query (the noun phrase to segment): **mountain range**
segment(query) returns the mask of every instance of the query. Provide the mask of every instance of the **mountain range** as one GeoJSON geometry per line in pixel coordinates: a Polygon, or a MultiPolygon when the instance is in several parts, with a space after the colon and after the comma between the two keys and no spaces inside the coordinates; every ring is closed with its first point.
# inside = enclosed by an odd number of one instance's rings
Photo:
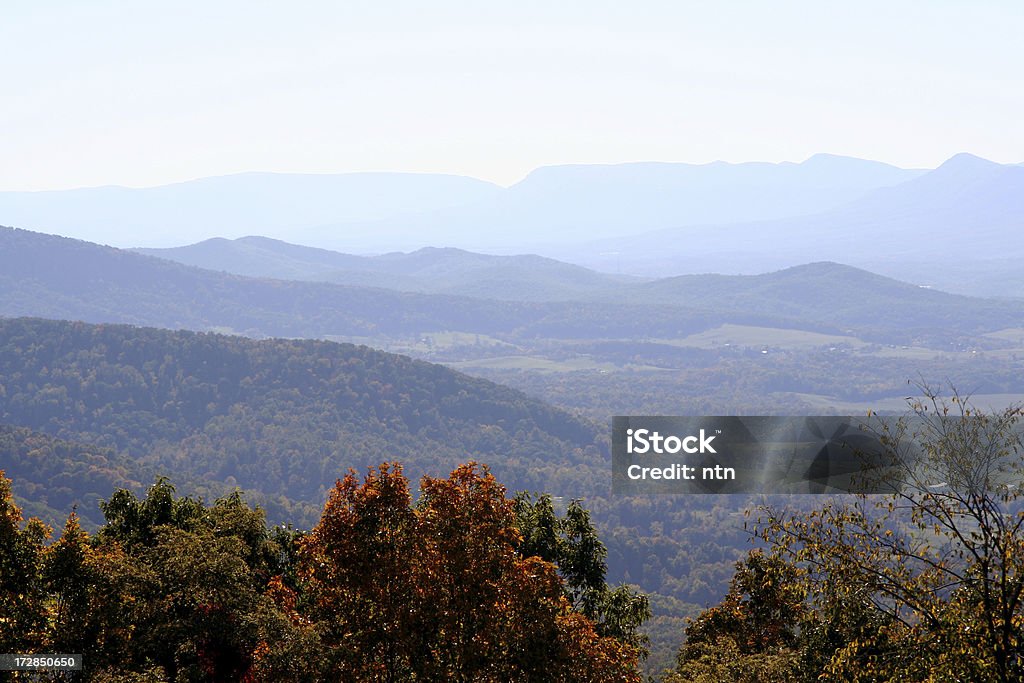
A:
{"type": "Polygon", "coordinates": [[[177,248],[153,249],[140,248],[133,251],[202,268],[254,277],[327,282],[349,285],[381,287],[403,291],[474,296],[484,298],[538,301],[556,301],[586,297],[595,293],[616,291],[621,284],[639,279],[610,275],[536,255],[491,255],[475,253],[459,249],[426,247],[411,253],[395,252],[377,256],[361,256],[296,245],[263,237],[250,236],[231,240],[216,238],[177,248]]]}
{"type": "Polygon", "coordinates": [[[936,169],[895,186],[876,189],[857,200],[823,212],[803,216],[720,225],[683,226],[576,246],[564,258],[594,267],[658,275],[689,273],[758,273],[825,259],[862,267],[897,278],[953,291],[990,296],[1024,296],[1024,167],[1001,165],[967,154],[959,154],[936,169]]]}
{"type": "MultiPolygon", "coordinates": [[[[442,293],[460,291],[465,284],[458,279],[430,284],[406,279],[401,267],[417,268],[412,260],[391,255],[433,246],[509,255],[529,252],[601,271],[647,278],[706,273],[755,274],[816,261],[841,262],[906,281],[976,296],[1024,297],[1024,166],[998,164],[967,154],[958,154],[933,170],[903,169],[876,162],[821,154],[800,163],[758,163],[571,165],[539,168],[508,188],[465,177],[425,174],[375,173],[329,175],[241,174],[140,189],[109,187],[40,192],[0,192],[0,223],[125,247],[172,248],[217,238],[262,237],[354,254],[381,254],[390,257],[357,265],[365,270],[355,281],[340,273],[356,266],[306,253],[292,255],[298,262],[268,272],[258,263],[263,245],[247,242],[254,265],[244,273],[287,278],[311,275],[342,284],[380,284],[412,291],[442,293]]],[[[492,259],[485,265],[497,271],[493,283],[478,292],[485,297],[502,292],[508,279],[499,271],[510,266],[492,259]]],[[[181,252],[172,258],[212,268],[209,244],[205,262],[181,252]]],[[[586,274],[561,269],[557,287],[586,274]]],[[[550,298],[549,287],[540,283],[533,298],[550,298]]]]}
{"type": "MultiPolygon", "coordinates": [[[[259,239],[261,269],[297,268],[295,254],[315,256],[332,265],[355,264],[344,278],[357,281],[363,272],[373,272],[379,286],[392,267],[408,269],[404,282],[463,282],[454,294],[412,292],[360,285],[250,277],[198,268],[130,251],[16,229],[0,228],[0,315],[33,316],[242,333],[252,336],[310,337],[356,339],[380,345],[383,340],[446,331],[492,336],[510,343],[534,339],[611,339],[678,338],[727,323],[843,333],[859,330],[872,339],[903,342],[924,332],[948,340],[1024,325],[1024,302],[991,300],[955,295],[894,280],[837,263],[816,263],[758,276],[679,277],[652,281],[622,280],[536,257],[492,257],[454,250],[432,250],[370,258],[310,250],[259,239]],[[494,259],[505,265],[502,298],[480,298],[480,292],[496,286],[487,264],[494,259]],[[537,294],[536,282],[545,282],[547,300],[537,294]],[[559,291],[559,276],[575,283],[559,291]]],[[[185,252],[197,258],[211,248],[223,271],[231,269],[239,252],[242,270],[254,268],[247,241],[203,243],[185,252]]]]}
{"type": "Polygon", "coordinates": [[[152,188],[105,187],[43,192],[0,192],[0,223],[125,247],[158,247],[177,246],[214,237],[237,237],[256,234],[288,241],[363,253],[413,249],[426,246],[452,246],[490,252],[537,251],[536,247],[683,225],[717,224],[800,215],[841,205],[877,188],[891,186],[922,174],[880,163],[821,154],[802,163],[683,164],[665,163],[635,163],[614,165],[574,165],[539,168],[508,189],[470,178],[443,175],[384,173],[313,175],[253,173],[202,179],[152,188]]]}

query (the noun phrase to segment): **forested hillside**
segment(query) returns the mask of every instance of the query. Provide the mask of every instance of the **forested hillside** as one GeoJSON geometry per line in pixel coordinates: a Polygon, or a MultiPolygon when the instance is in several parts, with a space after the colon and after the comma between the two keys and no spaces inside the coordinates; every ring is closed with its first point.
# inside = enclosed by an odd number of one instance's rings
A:
{"type": "MultiPolygon", "coordinates": [[[[138,490],[154,476],[143,466],[112,449],[59,439],[21,427],[14,427],[0,424],[0,466],[8,476],[18,481],[15,497],[27,517],[37,517],[52,525],[59,524],[72,508],[76,510],[83,527],[92,531],[103,522],[98,502],[116,489],[138,490]]],[[[0,379],[0,388],[6,384],[0,379]]]]}
{"type": "Polygon", "coordinates": [[[650,592],[658,616],[652,623],[652,662],[667,663],[678,640],[683,617],[717,597],[745,543],[735,511],[744,501],[721,501],[710,511],[702,500],[610,498],[606,437],[604,427],[534,400],[521,393],[438,366],[357,346],[306,340],[256,340],[213,334],[29,319],[0,319],[0,422],[18,425],[0,432],[0,464],[16,479],[15,494],[28,512],[59,528],[68,509],[77,503],[82,526],[90,530],[102,523],[97,503],[121,487],[137,492],[157,475],[170,476],[183,493],[215,501],[241,486],[274,524],[287,522],[308,529],[315,523],[330,485],[350,467],[360,471],[385,460],[401,460],[411,475],[442,474],[470,458],[488,464],[510,489],[552,493],[562,501],[584,497],[607,544],[610,580],[631,582],[650,592]]]}
{"type": "Polygon", "coordinates": [[[350,467],[358,469],[389,459],[402,459],[411,475],[443,472],[471,458],[487,463],[514,489],[546,490],[559,495],[577,496],[598,491],[607,485],[604,469],[606,452],[599,427],[509,389],[434,365],[361,347],[319,341],[255,340],[220,335],[27,319],[0,319],[0,422],[26,427],[57,437],[123,453],[133,462],[184,481],[218,482],[255,491],[272,519],[310,526],[329,485],[350,467]]]}

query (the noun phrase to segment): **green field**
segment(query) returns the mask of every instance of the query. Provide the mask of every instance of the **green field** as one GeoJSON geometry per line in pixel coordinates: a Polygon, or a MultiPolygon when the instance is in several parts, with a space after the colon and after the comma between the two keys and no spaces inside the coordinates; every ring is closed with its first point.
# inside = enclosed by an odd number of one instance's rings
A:
{"type": "Polygon", "coordinates": [[[854,337],[824,334],[805,330],[724,324],[718,327],[677,340],[656,340],[666,344],[706,349],[718,349],[731,346],[754,348],[765,347],[774,347],[794,349],[802,349],[844,345],[848,347],[859,348],[865,346],[865,342],[854,337]]]}

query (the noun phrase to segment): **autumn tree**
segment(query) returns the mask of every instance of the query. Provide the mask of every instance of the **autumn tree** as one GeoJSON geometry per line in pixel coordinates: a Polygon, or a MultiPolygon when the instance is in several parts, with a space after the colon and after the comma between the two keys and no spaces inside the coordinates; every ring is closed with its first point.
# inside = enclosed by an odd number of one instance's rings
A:
{"type": "Polygon", "coordinates": [[[325,664],[329,677],[365,680],[549,681],[638,681],[636,648],[599,634],[590,620],[572,609],[555,566],[537,556],[524,557],[517,549],[523,540],[516,522],[515,505],[492,475],[473,463],[455,470],[448,478],[423,478],[418,502],[412,506],[405,479],[397,465],[371,470],[361,485],[352,473],[338,482],[327,503],[321,523],[303,541],[299,572],[310,604],[307,614],[318,624],[327,652],[325,664]]]}
{"type": "Polygon", "coordinates": [[[1020,681],[1024,676],[1024,509],[1020,486],[1024,465],[1017,407],[990,414],[977,411],[955,391],[947,402],[925,387],[926,400],[915,404],[911,417],[881,430],[894,492],[885,496],[860,495],[832,501],[806,514],[767,509],[757,531],[776,557],[802,568],[809,600],[819,618],[816,627],[808,630],[807,650],[821,663],[821,675],[828,680],[935,680],[1020,681]]]}
{"type": "Polygon", "coordinates": [[[46,617],[44,602],[45,594],[40,577],[45,540],[49,537],[50,529],[37,520],[32,518],[24,525],[21,511],[14,501],[11,491],[11,482],[0,469],[0,651],[7,653],[31,651],[43,642],[46,617]]]}
{"type": "MultiPolygon", "coordinates": [[[[178,496],[169,481],[159,478],[143,498],[120,490],[101,505],[108,522],[91,538],[71,513],[58,540],[46,547],[49,530],[36,521],[23,525],[6,479],[0,479],[0,646],[11,651],[81,651],[85,656],[84,681],[281,681],[297,683],[316,680],[638,682],[638,649],[625,638],[605,636],[552,563],[535,554],[524,556],[514,503],[486,469],[470,463],[445,478],[424,477],[415,504],[399,465],[385,465],[371,471],[361,483],[352,473],[336,483],[318,526],[305,536],[288,529],[267,530],[261,509],[249,507],[238,493],[206,505],[200,499],[178,496]]],[[[584,549],[571,576],[603,568],[602,547],[580,506],[569,546],[584,549]]]]}
{"type": "Polygon", "coordinates": [[[394,681],[407,679],[411,674],[414,657],[422,653],[418,644],[417,629],[421,616],[416,564],[421,560],[422,545],[416,531],[417,519],[411,507],[411,496],[400,466],[383,465],[378,469],[371,469],[362,485],[351,471],[332,489],[319,523],[302,543],[300,575],[310,598],[309,618],[314,621],[329,652],[325,665],[331,674],[352,679],[394,681]]]}

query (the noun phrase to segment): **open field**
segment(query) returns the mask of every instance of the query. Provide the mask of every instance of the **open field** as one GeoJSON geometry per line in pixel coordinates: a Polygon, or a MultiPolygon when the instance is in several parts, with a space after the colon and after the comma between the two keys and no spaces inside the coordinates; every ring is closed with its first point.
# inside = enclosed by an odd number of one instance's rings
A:
{"type": "Polygon", "coordinates": [[[727,323],[715,328],[677,340],[657,340],[662,343],[678,346],[712,349],[734,346],[743,347],[779,347],[793,349],[843,345],[853,348],[865,346],[866,342],[851,336],[832,335],[803,330],[740,325],[727,323]]]}

